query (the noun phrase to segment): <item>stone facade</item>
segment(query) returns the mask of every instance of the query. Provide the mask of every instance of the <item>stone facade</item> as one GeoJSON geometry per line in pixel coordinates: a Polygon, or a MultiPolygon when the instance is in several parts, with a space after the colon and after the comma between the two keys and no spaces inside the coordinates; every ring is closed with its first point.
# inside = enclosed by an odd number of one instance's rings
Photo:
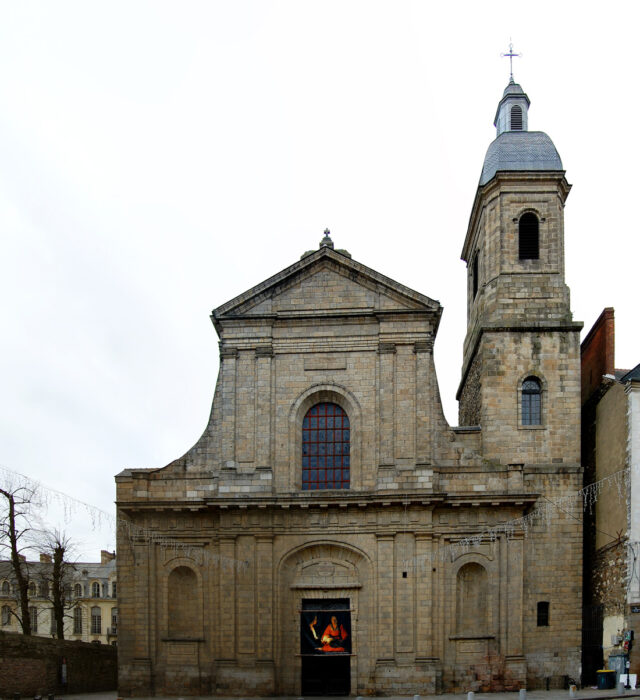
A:
{"type": "Polygon", "coordinates": [[[432,351],[442,311],[440,304],[360,264],[325,237],[319,249],[214,311],[211,317],[220,339],[220,370],[208,426],[195,447],[161,470],[126,470],[117,476],[119,608],[119,693],[125,696],[161,694],[401,694],[533,688],[579,673],[581,601],[581,510],[559,509],[541,520],[521,519],[540,503],[573,493],[582,486],[579,447],[580,405],[579,324],[572,321],[564,278],[563,207],[569,188],[562,172],[500,172],[478,189],[463,255],[477,276],[470,281],[469,321],[460,394],[462,427],[450,427],[443,416],[432,351]],[[325,403],[349,419],[349,449],[341,448],[341,487],[309,488],[310,479],[335,479],[333,462],[318,476],[308,462],[310,411],[325,403]],[[308,653],[304,641],[314,630],[307,610],[338,618],[346,636],[339,654],[321,645],[308,653]],[[540,223],[538,259],[519,262],[513,220],[534,210],[540,223]],[[541,388],[541,410],[534,424],[521,416],[527,377],[535,377],[541,388]]]}

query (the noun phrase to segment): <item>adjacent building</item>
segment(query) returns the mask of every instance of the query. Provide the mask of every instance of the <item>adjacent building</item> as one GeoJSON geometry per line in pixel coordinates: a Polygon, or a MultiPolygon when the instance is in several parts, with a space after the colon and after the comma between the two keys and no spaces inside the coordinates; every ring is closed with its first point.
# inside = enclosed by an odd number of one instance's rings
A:
{"type": "Polygon", "coordinates": [[[640,674],[640,658],[630,637],[640,630],[640,499],[638,495],[640,486],[640,364],[631,370],[615,368],[615,321],[613,308],[605,308],[582,344],[583,458],[586,483],[602,482],[603,486],[596,501],[585,514],[585,607],[584,636],[585,672],[613,656],[628,654],[632,673],[640,674]]]}
{"type": "Polygon", "coordinates": [[[183,456],[160,469],[128,469],[116,476],[121,625],[119,629],[119,691],[121,695],[214,694],[228,695],[403,694],[563,686],[567,677],[579,678],[581,633],[582,507],[572,499],[582,486],[580,455],[580,323],[573,321],[564,274],[564,205],[570,190],[559,154],[546,133],[528,130],[529,97],[512,79],[497,106],[495,141],[488,147],[466,234],[461,234],[462,256],[467,265],[467,327],[459,392],[460,426],[450,427],[443,414],[432,353],[443,308],[439,303],[336,250],[327,232],[318,248],[211,313],[220,342],[220,368],[210,419],[202,438],[183,456]]]}
{"type": "MultiPolygon", "coordinates": [[[[65,639],[106,644],[117,644],[118,615],[116,557],[114,553],[102,550],[100,563],[77,562],[70,566],[65,585],[66,610],[64,632],[65,639]]],[[[52,565],[50,557],[42,553],[38,562],[30,561],[25,562],[29,577],[29,593],[31,628],[34,635],[50,637],[56,637],[56,627],[49,590],[52,565]]],[[[17,598],[18,594],[10,561],[0,561],[0,627],[1,631],[22,632],[19,618],[20,608],[17,598]]]]}

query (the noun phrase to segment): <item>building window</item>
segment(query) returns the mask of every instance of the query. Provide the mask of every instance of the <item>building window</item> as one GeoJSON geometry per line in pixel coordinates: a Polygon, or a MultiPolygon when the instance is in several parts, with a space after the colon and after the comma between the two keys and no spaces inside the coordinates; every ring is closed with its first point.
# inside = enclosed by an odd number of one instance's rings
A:
{"type": "Polygon", "coordinates": [[[116,598],[117,596],[117,582],[113,581],[111,585],[112,587],[112,598],[116,598]]]}
{"type": "Polygon", "coordinates": [[[473,259],[472,268],[472,298],[475,299],[478,291],[479,282],[478,277],[479,270],[478,257],[478,253],[477,251],[473,259]]]}
{"type": "Polygon", "coordinates": [[[37,634],[38,628],[38,609],[35,607],[29,607],[29,614],[31,626],[31,631],[37,634]]]}
{"type": "Polygon", "coordinates": [[[77,598],[81,598],[83,594],[82,587],[81,583],[76,583],[74,587],[74,596],[77,598]]]}
{"type": "Polygon", "coordinates": [[[33,581],[28,584],[28,593],[29,597],[36,597],[37,592],[36,591],[36,585],[33,581]]]}
{"type": "Polygon", "coordinates": [[[528,212],[521,216],[519,222],[519,260],[530,260],[539,259],[539,221],[535,214],[528,212]]]}
{"type": "Polygon", "coordinates": [[[9,626],[11,622],[11,613],[9,605],[3,605],[1,613],[1,622],[2,626],[9,626]]]}
{"type": "Polygon", "coordinates": [[[333,403],[319,403],[312,407],[304,417],[302,428],[302,490],[347,489],[350,485],[350,427],[348,415],[341,407],[333,403]]]}
{"type": "Polygon", "coordinates": [[[510,116],[511,120],[511,131],[518,131],[522,130],[523,126],[523,115],[522,108],[518,105],[516,105],[511,108],[510,116]]]}
{"type": "Polygon", "coordinates": [[[10,585],[8,581],[4,580],[2,584],[2,595],[5,596],[9,596],[11,591],[10,585]]]}
{"type": "Polygon", "coordinates": [[[94,582],[93,584],[92,582],[92,597],[95,598],[99,598],[100,596],[100,585],[98,582],[94,582]]]}
{"type": "Polygon", "coordinates": [[[541,403],[542,389],[540,381],[535,377],[529,377],[522,383],[521,402],[521,423],[525,426],[534,426],[542,424],[541,403]]]}
{"type": "Polygon", "coordinates": [[[537,626],[549,626],[549,602],[543,601],[537,603],[537,626]]]}
{"type": "Polygon", "coordinates": [[[74,634],[82,634],[83,621],[82,608],[77,605],[74,609],[74,613],[73,617],[74,621],[74,634]]]}
{"type": "Polygon", "coordinates": [[[101,634],[101,610],[98,606],[94,606],[91,610],[91,634],[101,634]]]}
{"type": "Polygon", "coordinates": [[[111,609],[111,633],[113,634],[117,634],[118,618],[118,609],[119,608],[115,607],[111,609]]]}

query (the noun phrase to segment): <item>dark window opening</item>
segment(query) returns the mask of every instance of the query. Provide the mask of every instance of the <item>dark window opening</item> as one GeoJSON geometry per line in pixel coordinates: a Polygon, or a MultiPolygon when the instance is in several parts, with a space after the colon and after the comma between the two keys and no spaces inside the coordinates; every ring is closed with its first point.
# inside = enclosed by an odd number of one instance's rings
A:
{"type": "Polygon", "coordinates": [[[543,601],[537,603],[537,626],[549,626],[549,602],[543,601]]]}
{"type": "Polygon", "coordinates": [[[541,425],[541,398],[542,390],[540,381],[534,377],[529,377],[522,383],[522,401],[521,405],[522,409],[522,425],[541,425]]]}
{"type": "Polygon", "coordinates": [[[532,213],[526,213],[519,219],[519,260],[539,259],[539,222],[537,216],[532,213]]]}
{"type": "Polygon", "coordinates": [[[511,115],[511,130],[523,130],[523,115],[522,108],[518,105],[512,106],[510,117],[511,115]]]}
{"type": "Polygon", "coordinates": [[[479,267],[478,262],[478,253],[475,254],[472,266],[472,288],[473,286],[472,296],[474,300],[478,291],[478,271],[479,267]]]}
{"type": "Polygon", "coordinates": [[[312,407],[305,416],[302,427],[302,490],[348,489],[350,485],[350,423],[346,412],[338,405],[331,403],[319,403],[312,407]]]}

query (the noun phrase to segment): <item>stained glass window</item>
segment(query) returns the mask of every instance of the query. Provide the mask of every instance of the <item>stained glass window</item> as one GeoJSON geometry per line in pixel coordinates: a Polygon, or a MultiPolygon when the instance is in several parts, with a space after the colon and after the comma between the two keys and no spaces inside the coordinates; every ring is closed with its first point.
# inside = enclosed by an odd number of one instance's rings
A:
{"type": "Polygon", "coordinates": [[[345,489],[350,487],[350,426],[348,416],[340,406],[332,403],[320,403],[315,405],[307,412],[302,425],[302,490],[345,489]]]}

